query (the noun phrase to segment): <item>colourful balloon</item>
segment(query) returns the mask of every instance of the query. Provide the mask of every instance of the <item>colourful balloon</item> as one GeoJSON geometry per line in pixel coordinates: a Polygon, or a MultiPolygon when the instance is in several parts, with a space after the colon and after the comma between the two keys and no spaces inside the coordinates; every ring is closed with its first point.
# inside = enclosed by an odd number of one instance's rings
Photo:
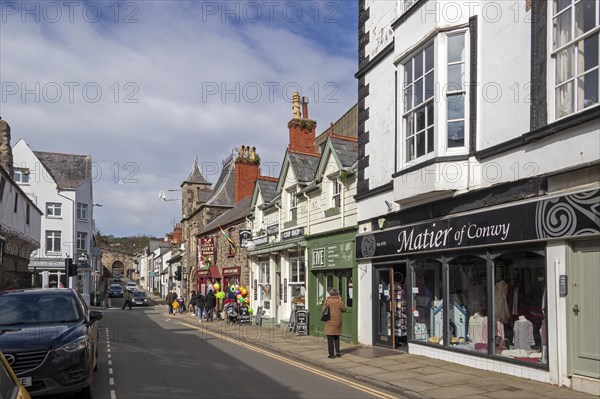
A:
{"type": "Polygon", "coordinates": [[[253,313],[253,309],[249,307],[248,308],[248,312],[251,316],[253,313]]]}
{"type": "Polygon", "coordinates": [[[219,299],[220,299],[224,298],[225,294],[225,293],[221,291],[219,292],[214,296],[219,299]]]}
{"type": "Polygon", "coordinates": [[[242,288],[241,291],[242,296],[245,297],[246,297],[248,292],[247,291],[245,288],[242,288]]]}
{"type": "Polygon", "coordinates": [[[242,297],[242,295],[240,294],[236,294],[236,298],[238,299],[242,297]]]}
{"type": "Polygon", "coordinates": [[[235,293],[236,296],[241,294],[241,291],[240,290],[236,290],[235,293]]]}
{"type": "Polygon", "coordinates": [[[243,304],[245,303],[245,299],[243,296],[239,298],[240,303],[243,304]]]}
{"type": "Polygon", "coordinates": [[[220,284],[218,283],[214,283],[213,288],[216,290],[214,291],[219,291],[220,289],[220,284]]]}
{"type": "Polygon", "coordinates": [[[233,293],[235,293],[236,289],[235,290],[235,286],[232,285],[230,288],[230,291],[233,293]]]}
{"type": "Polygon", "coordinates": [[[236,284],[235,286],[236,290],[239,290],[240,287],[239,284],[236,284]]]}

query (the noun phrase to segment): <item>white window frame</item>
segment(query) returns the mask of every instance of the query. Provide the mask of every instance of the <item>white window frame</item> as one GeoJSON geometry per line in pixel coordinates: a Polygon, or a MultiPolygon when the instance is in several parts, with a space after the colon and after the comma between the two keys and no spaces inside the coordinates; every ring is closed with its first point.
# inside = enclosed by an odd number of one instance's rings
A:
{"type": "Polygon", "coordinates": [[[596,4],[593,14],[595,18],[595,26],[588,31],[577,36],[576,6],[583,3],[579,0],[571,0],[570,4],[556,13],[555,1],[548,1],[549,35],[548,45],[550,56],[549,90],[548,97],[548,112],[550,120],[558,120],[584,111],[599,105],[598,98],[596,103],[585,107],[580,105],[581,101],[579,83],[581,78],[590,73],[596,72],[598,83],[598,95],[600,91],[600,65],[596,65],[581,72],[582,64],[577,58],[578,44],[594,36],[598,37],[598,43],[600,47],[600,24],[599,5],[596,1],[588,4],[596,4]],[[571,94],[572,110],[560,115],[558,102],[559,94],[558,89],[571,85],[571,94]],[[570,25],[569,33],[570,37],[563,43],[558,43],[556,23],[562,16],[570,25]],[[569,56],[572,61],[571,68],[565,66],[565,70],[572,69],[571,74],[562,81],[558,82],[558,69],[561,62],[561,53],[569,56]]]}
{"type": "Polygon", "coordinates": [[[342,203],[341,200],[342,184],[339,178],[339,176],[335,176],[331,178],[331,208],[340,208],[342,203]]]}
{"type": "MultiPolygon", "coordinates": [[[[399,128],[398,139],[399,147],[397,151],[401,161],[400,170],[422,163],[437,156],[444,156],[463,155],[468,153],[470,137],[469,124],[470,84],[470,34],[468,29],[463,28],[438,33],[435,37],[423,43],[416,52],[412,52],[399,62],[399,75],[402,80],[398,87],[398,95],[400,102],[398,110],[401,121],[399,128]],[[461,91],[464,95],[464,121],[463,146],[448,147],[448,109],[446,95],[458,93],[458,91],[448,91],[448,36],[464,35],[464,60],[450,63],[449,65],[464,64],[464,81],[461,91]],[[406,65],[413,60],[418,53],[423,54],[431,44],[433,48],[433,64],[434,96],[425,100],[416,107],[406,108],[407,89],[406,78],[406,65]],[[406,143],[407,139],[406,135],[408,123],[407,117],[422,107],[426,108],[428,103],[433,104],[433,124],[429,123],[425,115],[425,134],[432,126],[434,140],[432,152],[427,152],[427,142],[424,155],[408,159],[406,143]]],[[[425,60],[423,66],[423,77],[432,70],[425,71],[425,60]]],[[[414,75],[410,84],[414,85],[414,75]]],[[[411,99],[414,95],[414,89],[412,89],[411,99]]],[[[414,69],[412,62],[410,66],[414,69]]]]}
{"type": "Polygon", "coordinates": [[[89,218],[87,217],[88,211],[88,204],[78,202],[77,205],[77,219],[80,220],[86,220],[89,218]]]}
{"type": "Polygon", "coordinates": [[[46,230],[45,235],[45,245],[46,245],[45,249],[46,253],[59,254],[61,253],[62,235],[61,231],[53,230],[46,230]],[[49,246],[49,242],[51,245],[49,246]]]}
{"type": "Polygon", "coordinates": [[[88,234],[85,232],[77,232],[77,250],[80,251],[87,251],[87,240],[88,234]]]}
{"type": "Polygon", "coordinates": [[[298,204],[298,200],[296,194],[296,187],[292,188],[287,191],[289,197],[288,206],[288,221],[292,221],[297,220],[298,216],[298,210],[297,206],[298,204]]]}
{"type": "Polygon", "coordinates": [[[62,203],[48,202],[46,204],[46,217],[49,218],[62,218],[62,203]],[[56,210],[59,210],[58,214],[56,214],[56,210]]]}
{"type": "Polygon", "coordinates": [[[259,274],[258,283],[261,284],[270,284],[270,262],[267,258],[267,260],[259,260],[258,265],[259,274]]]}
{"type": "Polygon", "coordinates": [[[293,252],[289,252],[288,263],[289,261],[289,276],[288,283],[289,285],[298,284],[304,285],[306,281],[305,257],[303,252],[299,253],[295,251],[293,252]],[[293,269],[296,269],[296,278],[294,281],[294,276],[293,269]],[[303,277],[303,279],[300,278],[303,277]]]}
{"type": "Polygon", "coordinates": [[[19,184],[23,184],[27,185],[30,183],[29,174],[29,169],[25,168],[15,168],[14,171],[14,181],[19,184]]]}

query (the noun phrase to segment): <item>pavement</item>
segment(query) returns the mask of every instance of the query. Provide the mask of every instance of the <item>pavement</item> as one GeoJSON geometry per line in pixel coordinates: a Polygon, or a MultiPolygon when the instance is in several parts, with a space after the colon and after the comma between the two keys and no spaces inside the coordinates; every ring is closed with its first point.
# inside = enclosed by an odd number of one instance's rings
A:
{"type": "MultiPolygon", "coordinates": [[[[241,341],[296,361],[374,386],[401,398],[498,398],[522,399],[531,398],[598,398],[596,396],[574,391],[568,388],[470,367],[390,349],[341,342],[342,358],[328,359],[326,338],[314,336],[298,336],[292,332],[288,332],[277,326],[264,326],[229,324],[224,321],[202,322],[188,312],[169,318],[174,322],[180,322],[221,336],[223,340],[241,341]]],[[[163,311],[169,317],[164,299],[148,294],[163,311]]]]}

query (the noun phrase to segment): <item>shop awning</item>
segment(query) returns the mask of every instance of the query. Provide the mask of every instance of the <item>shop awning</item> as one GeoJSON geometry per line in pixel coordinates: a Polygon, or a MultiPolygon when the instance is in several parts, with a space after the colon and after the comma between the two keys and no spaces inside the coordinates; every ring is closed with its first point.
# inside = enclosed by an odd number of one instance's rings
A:
{"type": "Polygon", "coordinates": [[[211,278],[221,278],[220,271],[219,273],[219,268],[216,266],[211,265],[209,268],[209,274],[211,278]]]}

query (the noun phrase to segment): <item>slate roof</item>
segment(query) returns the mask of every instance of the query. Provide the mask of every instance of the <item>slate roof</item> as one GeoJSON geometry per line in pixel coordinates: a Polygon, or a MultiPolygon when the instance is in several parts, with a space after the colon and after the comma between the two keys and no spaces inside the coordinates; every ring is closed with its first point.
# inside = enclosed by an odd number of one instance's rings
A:
{"type": "Polygon", "coordinates": [[[338,138],[331,137],[330,140],[341,163],[342,167],[346,168],[351,166],[357,161],[358,155],[358,142],[354,140],[346,140],[338,138]]]}
{"type": "Polygon", "coordinates": [[[42,164],[48,171],[50,175],[56,183],[59,189],[72,189],[76,188],[85,182],[91,180],[91,156],[34,151],[33,152],[42,164]]]}
{"type": "Polygon", "coordinates": [[[231,156],[230,159],[225,162],[219,178],[213,189],[213,195],[206,201],[206,205],[233,207],[235,204],[235,163],[231,156]]]}
{"type": "Polygon", "coordinates": [[[219,216],[201,229],[197,235],[197,236],[208,233],[214,230],[219,228],[219,226],[226,226],[234,222],[245,218],[250,211],[251,207],[250,208],[252,197],[250,196],[242,200],[233,208],[227,211],[219,216]]]}
{"type": "Polygon", "coordinates": [[[197,189],[198,198],[200,203],[205,203],[209,200],[213,193],[213,189],[207,189],[199,187],[197,189]]]}
{"type": "Polygon", "coordinates": [[[257,181],[264,203],[268,203],[274,199],[277,195],[277,186],[278,182],[269,180],[263,180],[259,178],[257,181]]]}
{"type": "Polygon", "coordinates": [[[205,184],[210,185],[210,184],[202,175],[200,171],[198,160],[196,157],[192,169],[188,177],[182,184],[182,187],[184,183],[200,184],[205,184]]]}
{"type": "Polygon", "coordinates": [[[312,181],[318,166],[320,158],[320,155],[310,155],[288,151],[290,165],[292,168],[298,181],[299,182],[304,183],[312,181]]]}

